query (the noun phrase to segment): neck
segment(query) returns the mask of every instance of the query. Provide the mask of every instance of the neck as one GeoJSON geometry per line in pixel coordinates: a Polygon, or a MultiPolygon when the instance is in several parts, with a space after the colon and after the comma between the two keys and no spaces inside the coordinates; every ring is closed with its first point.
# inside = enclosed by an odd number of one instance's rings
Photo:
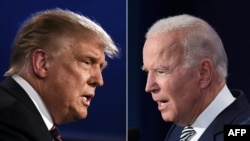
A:
{"type": "Polygon", "coordinates": [[[200,96],[199,101],[198,103],[194,105],[194,109],[196,109],[193,115],[194,115],[189,122],[184,125],[192,125],[200,114],[205,110],[208,106],[216,97],[222,89],[226,83],[226,80],[224,79],[222,79],[215,82],[212,82],[206,89],[202,89],[200,93],[201,97],[200,96]],[[200,108],[197,108],[198,107],[200,108]]]}

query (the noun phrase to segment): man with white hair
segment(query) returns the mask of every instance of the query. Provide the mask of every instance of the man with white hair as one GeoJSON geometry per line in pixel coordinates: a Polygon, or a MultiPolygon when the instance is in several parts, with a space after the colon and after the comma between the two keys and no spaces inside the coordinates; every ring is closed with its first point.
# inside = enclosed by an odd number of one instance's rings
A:
{"type": "Polygon", "coordinates": [[[216,32],[208,23],[201,19],[187,14],[184,14],[162,19],[153,24],[146,35],[146,40],[143,49],[143,65],[142,69],[147,72],[147,81],[145,90],[152,94],[152,98],[158,105],[158,109],[161,113],[162,117],[165,122],[174,122],[167,135],[165,141],[215,141],[223,141],[224,135],[223,133],[224,125],[239,124],[250,124],[250,104],[241,90],[230,90],[226,83],[228,59],[220,38],[216,32]]]}

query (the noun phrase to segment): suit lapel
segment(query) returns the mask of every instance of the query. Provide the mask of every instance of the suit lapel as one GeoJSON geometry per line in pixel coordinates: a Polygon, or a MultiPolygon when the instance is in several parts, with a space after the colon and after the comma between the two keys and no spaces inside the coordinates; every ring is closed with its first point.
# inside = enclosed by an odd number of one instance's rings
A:
{"type": "Polygon", "coordinates": [[[23,88],[10,77],[8,78],[6,78],[0,85],[5,91],[14,97],[19,101],[25,105],[25,107],[31,111],[31,113],[35,113],[34,114],[35,119],[33,119],[35,124],[39,123],[39,126],[36,128],[39,130],[40,134],[40,138],[42,139],[46,138],[50,140],[51,138],[51,136],[41,116],[41,115],[35,106],[31,99],[27,94],[23,88]]]}
{"type": "Polygon", "coordinates": [[[4,89],[11,95],[20,101],[30,110],[34,113],[38,114],[36,115],[40,115],[40,114],[36,108],[34,104],[30,98],[27,94],[22,87],[20,87],[18,83],[17,83],[11,78],[6,78],[1,84],[4,89]]]}
{"type": "Polygon", "coordinates": [[[219,114],[216,118],[209,126],[202,135],[199,140],[202,141],[208,141],[215,140],[213,141],[219,140],[216,138],[223,138],[224,125],[231,124],[233,124],[233,122],[237,115],[238,115],[247,108],[243,105],[247,104],[247,102],[242,92],[238,91],[232,91],[232,93],[237,99],[228,107],[219,114]]]}
{"type": "Polygon", "coordinates": [[[179,141],[180,139],[179,138],[181,135],[181,133],[184,127],[179,126],[175,124],[173,124],[169,130],[167,136],[166,135],[165,141],[179,141]]]}
{"type": "MultiPolygon", "coordinates": [[[[245,97],[242,92],[237,90],[233,90],[232,93],[237,99],[228,107],[219,114],[216,118],[209,126],[202,135],[199,140],[200,141],[210,141],[223,140],[224,135],[223,133],[225,124],[233,124],[236,117],[238,115],[247,108],[245,105],[249,105],[248,104],[245,97]]],[[[170,129],[166,137],[165,141],[172,141],[179,140],[175,138],[179,136],[180,136],[183,127],[177,126],[178,125],[173,125],[170,129]]]]}

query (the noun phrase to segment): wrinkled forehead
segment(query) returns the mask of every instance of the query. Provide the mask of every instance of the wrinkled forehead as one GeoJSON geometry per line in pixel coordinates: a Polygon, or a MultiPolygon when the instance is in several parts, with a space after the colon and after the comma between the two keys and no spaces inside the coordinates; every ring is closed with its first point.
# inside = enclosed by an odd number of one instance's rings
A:
{"type": "Polygon", "coordinates": [[[166,59],[175,58],[175,59],[180,57],[181,58],[183,54],[183,49],[180,42],[180,37],[178,33],[179,32],[165,32],[167,33],[162,33],[154,36],[148,37],[145,42],[143,49],[143,57],[151,56],[152,57],[159,59],[166,59]]]}

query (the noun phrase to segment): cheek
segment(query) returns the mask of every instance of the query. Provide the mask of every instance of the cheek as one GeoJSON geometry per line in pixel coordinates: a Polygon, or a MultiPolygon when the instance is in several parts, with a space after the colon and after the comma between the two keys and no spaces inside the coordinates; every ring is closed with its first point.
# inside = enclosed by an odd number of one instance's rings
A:
{"type": "Polygon", "coordinates": [[[66,84],[70,85],[69,88],[70,88],[70,86],[73,88],[80,87],[85,84],[86,84],[87,81],[90,77],[90,71],[86,69],[84,69],[77,64],[73,64],[71,65],[67,65],[60,70],[58,70],[59,74],[58,72],[58,77],[63,77],[63,79],[66,83],[66,84]]]}
{"type": "Polygon", "coordinates": [[[195,95],[196,94],[198,89],[197,86],[197,81],[196,83],[194,76],[184,75],[177,74],[177,75],[174,76],[174,75],[163,81],[160,84],[164,94],[168,95],[168,96],[171,100],[174,107],[174,108],[178,108],[183,106],[184,104],[185,106],[184,102],[186,103],[192,99],[193,95],[195,95]]]}
{"type": "Polygon", "coordinates": [[[182,111],[185,112],[189,111],[188,109],[192,108],[192,106],[195,102],[196,101],[199,94],[199,89],[195,76],[191,77],[187,76],[189,77],[184,77],[181,79],[180,80],[176,86],[175,90],[175,94],[173,94],[173,99],[175,100],[176,108],[180,109],[178,110],[186,109],[186,111],[182,111]]]}
{"type": "Polygon", "coordinates": [[[89,73],[84,73],[74,72],[74,74],[68,74],[69,78],[68,76],[64,81],[64,84],[62,85],[64,90],[67,91],[72,94],[77,93],[82,93],[84,88],[85,88],[88,82],[87,82],[90,76],[89,73]]]}
{"type": "Polygon", "coordinates": [[[88,72],[89,71],[79,71],[79,69],[75,68],[68,69],[62,68],[58,68],[56,71],[56,69],[50,74],[54,75],[48,80],[49,85],[47,86],[55,93],[56,93],[62,97],[59,99],[64,99],[72,97],[72,96],[81,94],[83,91],[83,89],[87,83],[88,80],[90,76],[88,72]]]}
{"type": "Polygon", "coordinates": [[[193,93],[197,90],[198,82],[198,78],[195,72],[195,71],[190,70],[186,69],[187,70],[184,70],[180,72],[174,77],[176,78],[174,83],[176,87],[176,91],[180,91],[179,92],[182,98],[183,97],[188,97],[186,96],[190,97],[192,93],[193,93]]]}

